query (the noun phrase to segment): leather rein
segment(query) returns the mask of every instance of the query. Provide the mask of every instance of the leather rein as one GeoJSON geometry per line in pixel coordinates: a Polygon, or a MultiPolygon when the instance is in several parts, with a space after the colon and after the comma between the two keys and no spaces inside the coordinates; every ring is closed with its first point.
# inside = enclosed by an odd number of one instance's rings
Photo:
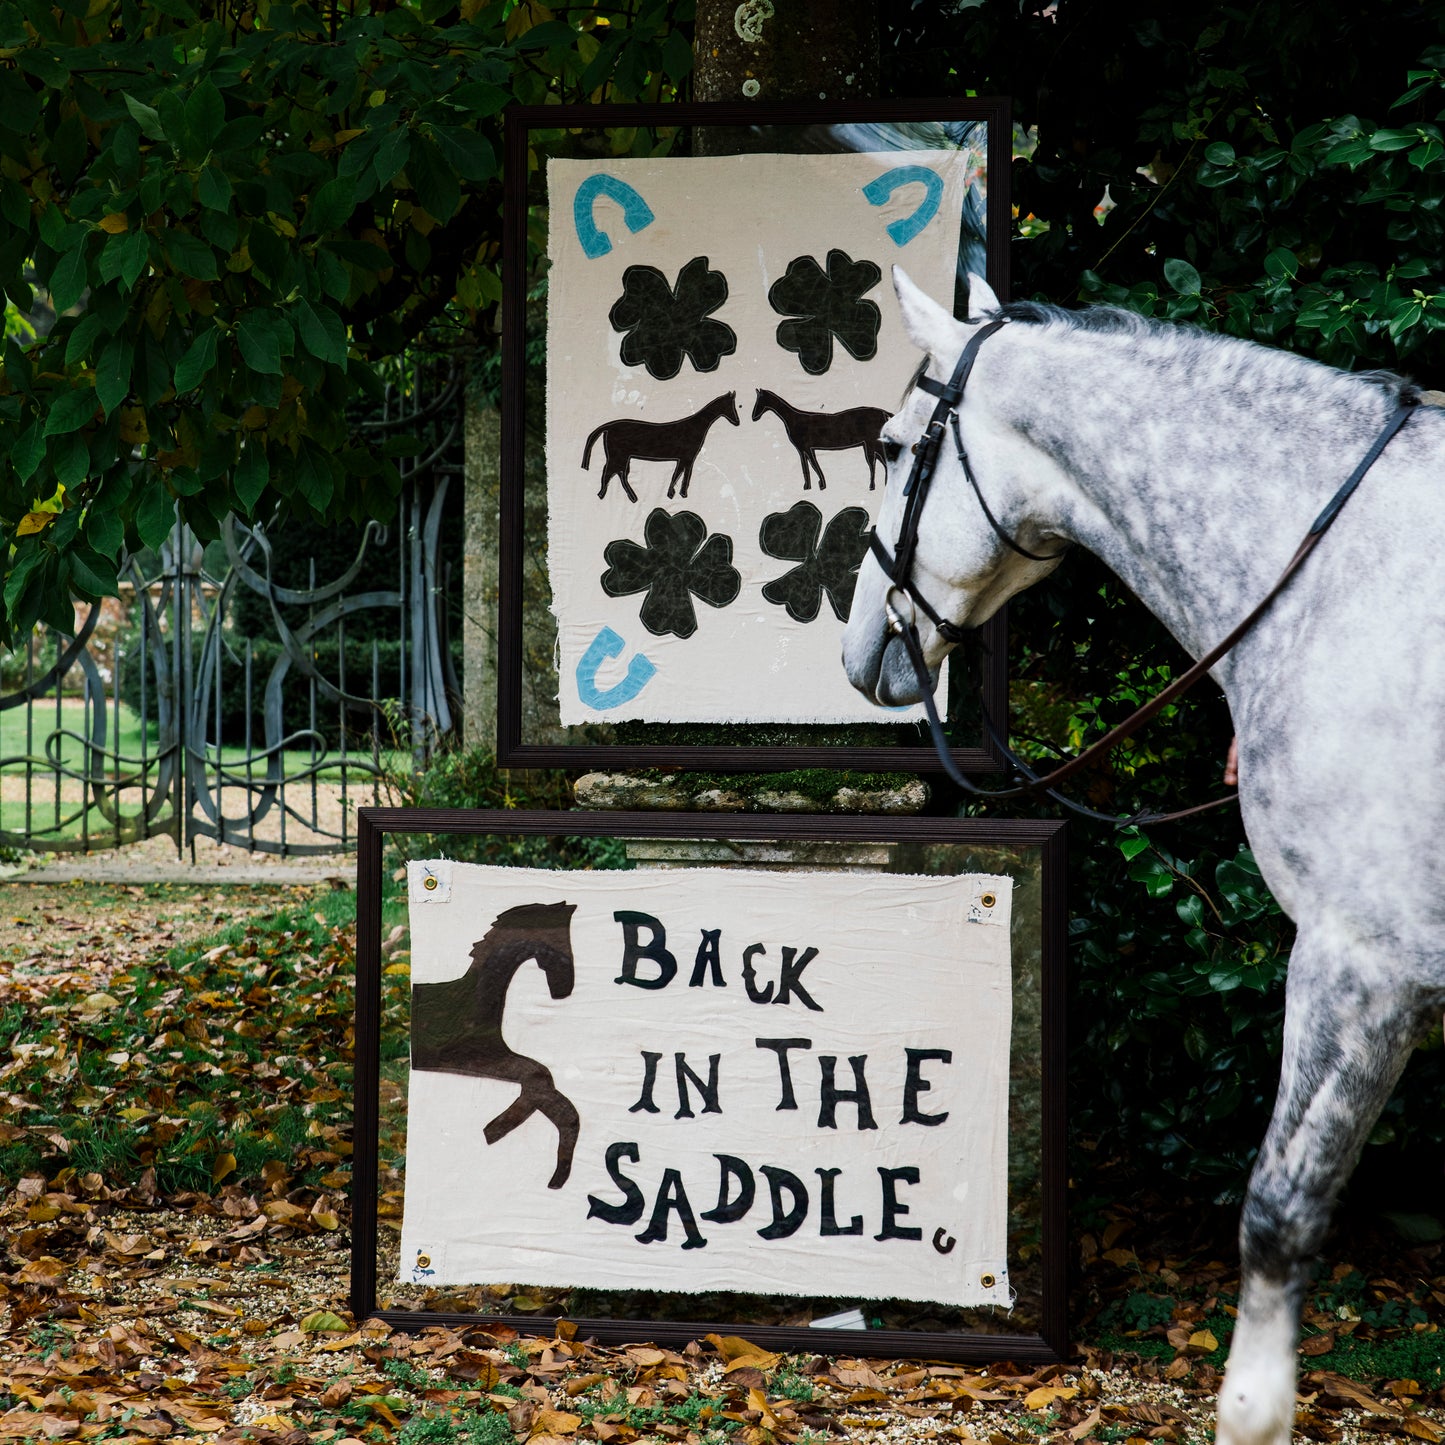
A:
{"type": "Polygon", "coordinates": [[[950,779],[970,796],[1000,801],[1042,793],[1076,814],[1122,827],[1170,821],[1224,806],[1238,798],[1232,793],[1203,804],[1168,813],[1140,812],[1128,817],[1104,813],[1078,803],[1056,791],[1058,785],[1100,759],[1194,685],[1242,639],[1277,598],[1330,527],[1356,488],[1419,403],[1401,400],[1360,461],[1314,521],[1292,557],[1262,600],[1214,647],[1138,709],[1079,754],[1041,776],[1008,748],[979,696],[984,726],[991,742],[1021,783],[1002,789],[983,789],[964,776],[955,765],[933,695],[933,682],[924,659],[917,618],[921,612],[949,644],[966,640],[970,632],[940,615],[918,589],[911,577],[924,507],[945,436],[951,430],[958,458],[984,517],[999,540],[1018,555],[1035,562],[1056,561],[1067,549],[1044,555],[1028,551],[1004,530],[987,504],[961,439],[959,415],[965,388],[982,343],[1009,322],[1001,317],[981,326],[968,341],[946,384],[922,376],[915,385],[937,398],[932,417],[913,450],[914,460],[904,490],[904,514],[895,550],[891,555],[873,529],[869,546],[891,584],[884,600],[889,633],[901,639],[915,674],[939,762],[950,779]],[[894,604],[895,595],[909,604],[906,620],[894,604]]]}

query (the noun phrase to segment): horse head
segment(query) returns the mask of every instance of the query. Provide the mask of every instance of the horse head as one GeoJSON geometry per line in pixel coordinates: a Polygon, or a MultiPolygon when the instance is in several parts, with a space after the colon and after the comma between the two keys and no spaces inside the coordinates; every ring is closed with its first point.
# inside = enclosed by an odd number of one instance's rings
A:
{"type": "Polygon", "coordinates": [[[734,426],[740,426],[740,416],[738,410],[735,390],[726,394],[723,414],[734,426]]]}
{"type": "MultiPolygon", "coordinates": [[[[958,432],[945,422],[932,475],[915,506],[918,539],[904,576],[890,577],[874,551],[863,557],[842,646],[848,680],[865,695],[886,707],[919,701],[918,678],[888,611],[916,622],[926,664],[934,677],[943,658],[953,647],[914,599],[921,596],[938,616],[957,628],[974,628],[986,621],[1013,595],[1050,572],[1064,549],[1062,539],[1053,537],[1040,501],[1049,463],[1003,420],[1014,326],[1007,326],[981,344],[964,400],[958,403],[958,432]],[[976,496],[959,452],[956,436],[960,435],[980,490],[976,496]],[[1031,561],[1006,539],[1021,539],[1024,548],[1049,554],[1031,561]]],[[[889,556],[897,558],[907,503],[906,488],[938,400],[920,384],[925,377],[947,385],[967,344],[1001,307],[985,280],[971,275],[969,316],[961,322],[927,296],[896,266],[892,275],[906,335],[928,358],[899,410],[883,427],[880,438],[885,464],[885,489],[876,531],[889,556]]]]}
{"type": "MultiPolygon", "coordinates": [[[[576,905],[565,903],[550,904],[524,904],[506,910],[498,916],[491,929],[474,947],[472,955],[474,963],[482,963],[491,955],[498,939],[514,938],[525,942],[528,952],[520,957],[532,957],[543,971],[552,999],[568,998],[576,981],[570,927],[576,905]]],[[[513,970],[519,965],[515,962],[511,966],[513,970]]]]}

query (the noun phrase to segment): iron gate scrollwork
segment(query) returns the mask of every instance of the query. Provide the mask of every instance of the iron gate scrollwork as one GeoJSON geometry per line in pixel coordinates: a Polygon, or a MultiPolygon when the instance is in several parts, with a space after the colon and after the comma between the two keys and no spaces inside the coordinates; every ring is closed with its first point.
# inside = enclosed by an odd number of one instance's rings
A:
{"type": "Polygon", "coordinates": [[[422,434],[422,453],[398,463],[404,479],[394,524],[365,523],[349,561],[319,580],[314,556],[299,586],[293,525],[225,519],[220,540],[204,549],[179,522],[159,553],[125,560],[121,596],[78,611],[73,637],[36,633],[0,673],[0,847],[59,852],[90,851],[167,834],[181,850],[205,838],[252,851],[299,856],[351,848],[356,802],[377,802],[387,768],[421,763],[454,732],[461,689],[451,654],[448,611],[454,562],[445,554],[462,529],[443,525],[461,463],[461,382],[453,372],[423,400],[418,384],[394,390],[381,414],[361,423],[379,436],[404,429],[422,434]]]}

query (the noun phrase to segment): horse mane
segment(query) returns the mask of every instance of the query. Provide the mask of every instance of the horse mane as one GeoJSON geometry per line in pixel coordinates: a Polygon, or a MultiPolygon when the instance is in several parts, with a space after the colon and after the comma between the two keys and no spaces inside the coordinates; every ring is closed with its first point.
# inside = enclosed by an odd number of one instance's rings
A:
{"type": "MultiPolygon", "coordinates": [[[[1075,310],[1032,299],[1006,303],[998,313],[1010,321],[1072,331],[1166,343],[1171,351],[1186,358],[1210,352],[1233,352],[1240,367],[1250,358],[1282,378],[1302,379],[1306,370],[1317,370],[1322,364],[1283,349],[1266,346],[1186,324],[1146,317],[1121,307],[1098,304],[1075,310]]],[[[1421,399],[1421,389],[1408,378],[1382,368],[1351,373],[1328,368],[1333,377],[1352,386],[1374,388],[1396,404],[1415,404],[1421,399]]]]}
{"type": "Polygon", "coordinates": [[[484,943],[496,933],[531,932],[547,932],[568,927],[577,905],[562,903],[533,903],[518,905],[503,911],[495,920],[479,943],[484,943]]]}

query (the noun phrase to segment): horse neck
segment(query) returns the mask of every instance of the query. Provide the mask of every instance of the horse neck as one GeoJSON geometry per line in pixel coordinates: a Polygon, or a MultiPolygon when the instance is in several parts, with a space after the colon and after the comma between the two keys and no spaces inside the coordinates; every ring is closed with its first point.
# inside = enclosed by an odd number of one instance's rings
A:
{"type": "Polygon", "coordinates": [[[1379,388],[1298,357],[1190,332],[1101,333],[1027,324],[1008,328],[984,347],[997,347],[996,365],[979,376],[1037,471],[1039,450],[1053,463],[1043,469],[1053,476],[1043,508],[1057,532],[1100,556],[1196,656],[1211,647],[1272,585],[1322,506],[1382,425],[1394,403],[1379,388]]]}
{"type": "Polygon", "coordinates": [[[471,974],[475,989],[474,1009],[477,1023],[485,1028],[500,1027],[505,1006],[508,986],[513,976],[527,963],[535,960],[547,974],[552,967],[565,964],[567,953],[543,939],[498,937],[490,932],[482,941],[480,956],[474,962],[471,974]]]}

